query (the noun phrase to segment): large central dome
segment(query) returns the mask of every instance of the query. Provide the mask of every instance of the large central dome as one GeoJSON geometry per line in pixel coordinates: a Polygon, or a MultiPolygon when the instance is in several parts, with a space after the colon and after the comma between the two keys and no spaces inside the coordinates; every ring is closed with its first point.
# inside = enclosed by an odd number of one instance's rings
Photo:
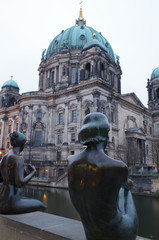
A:
{"type": "Polygon", "coordinates": [[[102,34],[91,27],[86,26],[86,24],[83,18],[84,17],[78,17],[80,18],[76,21],[76,25],[69,28],[64,31],[64,30],[54,38],[47,49],[46,58],[48,58],[54,54],[62,52],[65,49],[79,49],[83,50],[88,46],[94,46],[96,45],[101,47],[109,56],[114,62],[115,60],[114,53],[112,48],[108,41],[102,36],[102,34]],[[94,40],[95,37],[95,42],[94,40]]]}

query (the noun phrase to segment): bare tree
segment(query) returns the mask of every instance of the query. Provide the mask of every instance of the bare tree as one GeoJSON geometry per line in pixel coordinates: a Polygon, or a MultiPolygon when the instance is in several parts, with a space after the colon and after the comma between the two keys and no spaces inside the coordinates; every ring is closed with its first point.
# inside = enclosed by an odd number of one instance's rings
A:
{"type": "Polygon", "coordinates": [[[156,165],[158,172],[159,170],[159,140],[158,142],[154,142],[152,146],[153,147],[152,151],[153,149],[153,153],[154,161],[156,165]]]}
{"type": "Polygon", "coordinates": [[[137,145],[135,141],[135,139],[128,139],[126,152],[127,160],[127,164],[130,168],[131,167],[135,166],[136,163],[139,163],[140,155],[137,145]]]}

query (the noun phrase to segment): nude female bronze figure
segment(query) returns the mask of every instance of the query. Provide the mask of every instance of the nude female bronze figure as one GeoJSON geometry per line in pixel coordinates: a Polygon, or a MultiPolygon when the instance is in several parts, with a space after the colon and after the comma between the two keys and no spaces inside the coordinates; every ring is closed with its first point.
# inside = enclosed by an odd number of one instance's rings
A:
{"type": "Polygon", "coordinates": [[[35,174],[36,170],[34,166],[30,165],[28,165],[28,169],[27,174],[24,170],[24,159],[20,154],[22,151],[24,147],[26,140],[25,135],[19,132],[15,131],[14,132],[10,134],[10,142],[12,146],[12,147],[11,151],[6,154],[2,159],[0,162],[0,168],[3,181],[3,182],[0,195],[0,213],[5,214],[14,214],[30,212],[40,210],[45,210],[46,206],[41,202],[37,200],[33,199],[25,198],[21,197],[21,189],[24,185],[28,183],[35,174]]]}
{"type": "Polygon", "coordinates": [[[106,155],[104,152],[108,139],[109,125],[108,121],[105,115],[101,113],[89,113],[83,120],[82,128],[79,133],[79,141],[86,146],[85,150],[78,154],[69,156],[69,165],[68,176],[70,197],[75,207],[79,214],[84,227],[87,240],[134,240],[136,239],[138,224],[137,216],[130,189],[130,184],[128,180],[128,168],[125,163],[119,160],[115,160],[106,155]]]}

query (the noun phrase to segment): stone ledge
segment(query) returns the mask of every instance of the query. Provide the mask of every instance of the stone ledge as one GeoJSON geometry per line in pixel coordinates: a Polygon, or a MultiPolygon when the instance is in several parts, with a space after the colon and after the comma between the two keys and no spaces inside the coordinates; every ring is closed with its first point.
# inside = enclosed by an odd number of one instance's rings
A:
{"type": "MultiPolygon", "coordinates": [[[[0,239],[3,240],[65,240],[86,240],[84,232],[83,227],[80,221],[70,219],[54,215],[41,212],[34,212],[30,213],[14,215],[0,215],[0,239]]],[[[138,236],[137,240],[149,240],[138,236]]]]}

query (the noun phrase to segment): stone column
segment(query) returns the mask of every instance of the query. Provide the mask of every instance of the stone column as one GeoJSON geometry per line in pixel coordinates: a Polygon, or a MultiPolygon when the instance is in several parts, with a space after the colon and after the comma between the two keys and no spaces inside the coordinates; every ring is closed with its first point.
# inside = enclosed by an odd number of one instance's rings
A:
{"type": "Polygon", "coordinates": [[[75,97],[77,98],[77,134],[81,128],[82,116],[82,97],[80,96],[75,97]]]}
{"type": "Polygon", "coordinates": [[[59,64],[59,71],[58,82],[61,82],[62,70],[62,66],[63,65],[59,64]]]}
{"type": "Polygon", "coordinates": [[[94,76],[94,60],[92,58],[90,65],[91,63],[90,76],[90,77],[94,76]]]}
{"type": "Polygon", "coordinates": [[[54,83],[56,87],[57,79],[57,75],[56,77],[57,73],[57,70],[55,66],[54,73],[54,83]]]}
{"type": "Polygon", "coordinates": [[[52,119],[51,112],[50,114],[51,110],[50,106],[47,106],[46,109],[47,111],[45,112],[44,127],[42,130],[43,130],[43,134],[44,140],[43,142],[47,144],[50,143],[50,120],[52,119]]]}
{"type": "Polygon", "coordinates": [[[141,149],[142,163],[145,164],[146,164],[145,151],[145,140],[142,139],[141,142],[141,149]]]}
{"type": "Polygon", "coordinates": [[[4,144],[5,140],[5,120],[2,120],[1,134],[1,143],[0,148],[3,148],[1,149],[5,148],[4,144]]]}
{"type": "Polygon", "coordinates": [[[33,105],[29,105],[28,108],[29,106],[29,114],[28,125],[27,129],[29,130],[28,135],[28,139],[31,144],[32,136],[32,132],[33,118],[33,105]]]}
{"type": "Polygon", "coordinates": [[[68,104],[70,103],[65,102],[65,106],[64,121],[64,134],[63,138],[64,136],[63,140],[63,144],[68,144],[68,116],[69,118],[68,114],[69,116],[68,111],[68,104]]]}
{"type": "Polygon", "coordinates": [[[49,108],[49,115],[50,115],[49,119],[49,123],[47,127],[48,127],[48,142],[52,144],[55,144],[55,133],[56,125],[55,127],[56,123],[56,116],[55,118],[56,114],[56,105],[53,105],[53,106],[49,108]]]}

